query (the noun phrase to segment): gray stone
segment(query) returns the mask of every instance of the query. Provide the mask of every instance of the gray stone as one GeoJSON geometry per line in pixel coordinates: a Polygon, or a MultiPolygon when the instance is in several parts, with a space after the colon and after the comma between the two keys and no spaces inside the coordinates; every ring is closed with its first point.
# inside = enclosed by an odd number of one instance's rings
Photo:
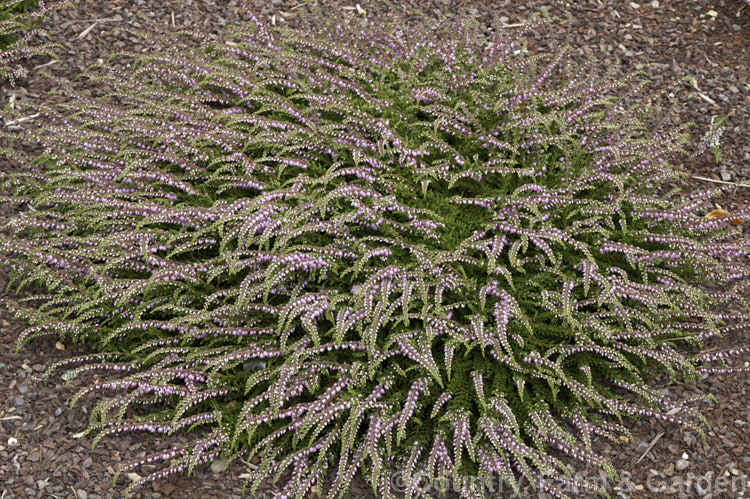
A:
{"type": "Polygon", "coordinates": [[[214,473],[218,473],[222,472],[226,469],[227,465],[227,459],[223,458],[217,458],[217,459],[213,461],[210,467],[211,471],[214,473]]]}

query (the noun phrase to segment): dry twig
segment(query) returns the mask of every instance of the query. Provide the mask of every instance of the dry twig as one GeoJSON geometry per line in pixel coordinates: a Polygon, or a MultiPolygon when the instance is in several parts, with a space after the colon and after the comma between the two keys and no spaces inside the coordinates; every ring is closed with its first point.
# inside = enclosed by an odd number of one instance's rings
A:
{"type": "Polygon", "coordinates": [[[664,432],[660,432],[652,441],[644,452],[636,462],[636,464],[640,463],[644,458],[651,450],[657,442],[664,434],[664,432]]]}
{"type": "Polygon", "coordinates": [[[77,36],[79,40],[83,39],[98,25],[98,21],[96,21],[77,36]]]}
{"type": "Polygon", "coordinates": [[[750,184],[746,184],[735,182],[730,182],[713,179],[700,176],[692,175],[691,177],[695,179],[726,185],[729,185],[737,187],[750,187],[750,184]]]}

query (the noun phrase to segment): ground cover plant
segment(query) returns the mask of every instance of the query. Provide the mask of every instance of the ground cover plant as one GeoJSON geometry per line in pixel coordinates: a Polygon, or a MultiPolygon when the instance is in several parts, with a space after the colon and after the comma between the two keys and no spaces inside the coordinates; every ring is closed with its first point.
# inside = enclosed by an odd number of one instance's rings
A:
{"type": "Polygon", "coordinates": [[[19,63],[22,59],[35,55],[51,55],[52,44],[41,45],[30,42],[38,33],[35,29],[44,17],[54,10],[59,8],[66,2],[56,1],[47,5],[37,0],[0,0],[0,78],[9,80],[11,84],[26,75],[26,70],[19,63]]]}
{"type": "MultiPolygon", "coordinates": [[[[9,200],[29,207],[7,225],[13,235],[1,238],[3,262],[13,270],[12,288],[34,290],[36,295],[10,302],[13,312],[30,323],[18,346],[43,334],[88,344],[98,352],[50,367],[68,380],[94,370],[102,377],[72,397],[74,403],[94,391],[108,394],[91,415],[94,443],[111,432],[140,431],[160,435],[193,429],[195,441],[132,464],[163,464],[147,481],[222,458],[258,459],[249,486],[285,475],[285,493],[302,498],[315,486],[322,495],[341,496],[359,469],[381,496],[426,494],[425,483],[443,477],[466,498],[481,494],[479,478],[501,477],[514,487],[523,475],[535,484],[540,474],[570,484],[558,450],[616,473],[591,447],[595,434],[617,442],[628,434],[623,418],[654,417],[702,430],[701,416],[688,401],[671,400],[648,387],[647,380],[663,372],[683,380],[725,370],[723,360],[733,352],[700,353],[703,340],[731,333],[746,320],[746,240],[736,236],[729,217],[703,218],[705,203],[720,190],[685,197],[671,187],[690,140],[688,125],[673,130],[649,113],[659,97],[645,98],[637,76],[618,81],[592,63],[578,68],[560,46],[534,57],[523,51],[523,35],[551,20],[537,19],[518,33],[482,40],[469,22],[458,19],[445,28],[385,26],[360,18],[330,19],[312,13],[304,31],[273,30],[251,14],[229,40],[204,40],[201,49],[186,50],[170,39],[150,39],[152,54],[139,57],[128,74],[109,66],[91,73],[92,85],[109,93],[98,101],[76,95],[61,109],[40,108],[52,123],[10,138],[43,145],[44,153],[28,158],[16,149],[4,150],[32,171],[3,177],[9,200]],[[402,474],[406,490],[394,490],[393,472],[402,474]]],[[[698,143],[697,153],[718,147],[719,119],[698,143]]]]}

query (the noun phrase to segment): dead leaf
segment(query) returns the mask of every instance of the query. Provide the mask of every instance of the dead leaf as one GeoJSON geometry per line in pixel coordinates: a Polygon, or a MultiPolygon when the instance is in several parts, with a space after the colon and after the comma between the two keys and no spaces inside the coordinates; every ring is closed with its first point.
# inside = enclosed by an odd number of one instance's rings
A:
{"type": "MultiPolygon", "coordinates": [[[[711,219],[720,218],[730,216],[729,212],[723,209],[715,209],[710,212],[704,216],[704,218],[711,219]]],[[[737,217],[729,219],[729,222],[736,225],[744,225],[744,221],[737,217]]]]}
{"type": "Polygon", "coordinates": [[[710,219],[715,218],[719,218],[731,214],[727,211],[719,208],[713,210],[707,214],[706,213],[705,218],[709,218],[710,219]]]}

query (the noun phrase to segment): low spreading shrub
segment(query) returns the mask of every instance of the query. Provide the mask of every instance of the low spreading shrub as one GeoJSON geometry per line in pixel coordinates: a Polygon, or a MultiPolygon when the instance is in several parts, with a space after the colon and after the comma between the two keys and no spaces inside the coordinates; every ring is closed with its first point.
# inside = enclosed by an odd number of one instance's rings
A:
{"type": "MultiPolygon", "coordinates": [[[[702,218],[705,203],[720,190],[684,196],[673,187],[682,175],[671,166],[686,159],[690,125],[671,128],[650,114],[660,96],[640,97],[646,82],[602,73],[593,62],[578,67],[563,47],[530,56],[520,44],[528,33],[552,21],[537,17],[511,37],[501,30],[485,41],[471,22],[460,19],[438,25],[426,21],[410,29],[357,18],[334,19],[314,11],[300,30],[271,29],[252,14],[225,39],[199,38],[200,48],[190,50],[169,39],[150,38],[153,51],[147,56],[120,54],[90,77],[92,88],[108,89],[106,97],[72,96],[61,109],[41,108],[52,124],[28,129],[20,140],[41,144],[45,151],[32,158],[7,150],[32,171],[3,177],[9,200],[28,204],[1,241],[3,261],[13,271],[12,289],[36,289],[36,295],[9,302],[14,314],[30,323],[18,346],[44,334],[90,345],[94,353],[55,364],[67,381],[93,370],[104,374],[76,394],[72,403],[95,391],[107,396],[93,410],[89,430],[100,437],[134,430],[161,436],[192,429],[195,439],[188,445],[151,455],[120,470],[161,463],[148,481],[222,458],[254,460],[250,486],[284,476],[284,493],[302,498],[315,486],[322,495],[342,496],[359,470],[382,497],[394,497],[393,470],[405,477],[405,496],[418,495],[425,480],[449,476],[464,498],[480,494],[473,477],[500,477],[515,488],[523,475],[533,483],[541,474],[571,484],[561,452],[616,473],[592,446],[592,439],[628,440],[626,418],[655,418],[702,430],[702,417],[689,403],[658,394],[647,382],[660,374],[686,380],[729,369],[722,360],[734,352],[699,353],[704,340],[736,331],[748,317],[745,301],[747,241],[737,236],[727,218],[702,218]],[[113,69],[135,57],[132,72],[113,69]]],[[[698,144],[696,154],[716,145],[721,130],[712,127],[698,144]]]]}
{"type": "Polygon", "coordinates": [[[0,0],[0,79],[7,79],[13,84],[19,79],[25,77],[28,71],[17,62],[34,55],[53,55],[51,51],[53,44],[36,44],[30,43],[39,32],[35,29],[46,15],[55,10],[60,8],[68,1],[55,1],[47,5],[37,0],[0,0]]]}

